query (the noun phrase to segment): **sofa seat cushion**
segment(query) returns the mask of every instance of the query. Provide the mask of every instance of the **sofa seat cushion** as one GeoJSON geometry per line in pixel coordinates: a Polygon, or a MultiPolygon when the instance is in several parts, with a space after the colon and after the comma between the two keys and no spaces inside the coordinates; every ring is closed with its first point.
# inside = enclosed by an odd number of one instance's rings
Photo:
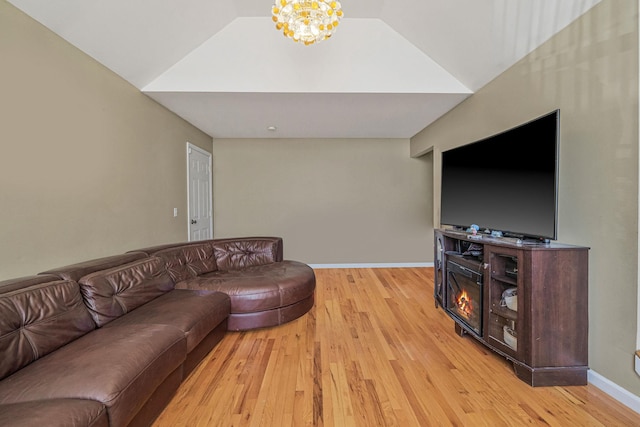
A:
{"type": "Polygon", "coordinates": [[[107,408],[111,426],[126,426],[163,381],[176,370],[181,369],[186,356],[186,340],[183,333],[173,326],[140,324],[98,329],[93,331],[23,368],[0,382],[0,404],[65,398],[93,400],[104,404],[107,408]]]}
{"type": "Polygon", "coordinates": [[[82,399],[52,399],[50,400],[23,402],[11,404],[0,405],[0,426],[25,427],[45,426],[50,427],[109,427],[109,422],[106,407],[99,402],[82,399]]]}
{"type": "Polygon", "coordinates": [[[231,298],[231,313],[250,313],[278,308],[296,303],[314,294],[315,286],[315,276],[313,270],[308,265],[295,261],[284,261],[275,263],[250,267],[241,270],[227,271],[216,271],[177,283],[176,288],[183,289],[214,290],[226,293],[231,298]]]}
{"type": "Polygon", "coordinates": [[[191,352],[207,335],[227,318],[230,312],[230,298],[222,292],[182,290],[177,289],[163,295],[136,309],[112,322],[108,323],[105,327],[121,327],[134,324],[161,324],[175,327],[179,329],[185,334],[187,341],[187,352],[191,352]]]}

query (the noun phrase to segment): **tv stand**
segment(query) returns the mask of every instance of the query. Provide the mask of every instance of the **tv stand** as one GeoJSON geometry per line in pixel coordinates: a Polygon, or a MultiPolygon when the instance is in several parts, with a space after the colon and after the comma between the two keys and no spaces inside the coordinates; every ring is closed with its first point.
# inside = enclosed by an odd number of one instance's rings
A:
{"type": "Polygon", "coordinates": [[[469,335],[513,363],[515,373],[519,378],[532,386],[583,385],[587,384],[588,354],[588,248],[584,247],[537,241],[523,243],[521,239],[509,237],[498,238],[482,234],[480,238],[463,231],[449,230],[435,230],[434,295],[436,308],[441,307],[454,320],[455,332],[462,336],[469,335]],[[479,327],[471,325],[452,310],[462,280],[456,282],[454,272],[448,270],[461,263],[474,266],[481,276],[479,302],[474,306],[481,310],[479,327]],[[515,305],[505,306],[505,297],[510,292],[516,292],[515,305]],[[467,249],[473,244],[473,252],[467,249]]]}

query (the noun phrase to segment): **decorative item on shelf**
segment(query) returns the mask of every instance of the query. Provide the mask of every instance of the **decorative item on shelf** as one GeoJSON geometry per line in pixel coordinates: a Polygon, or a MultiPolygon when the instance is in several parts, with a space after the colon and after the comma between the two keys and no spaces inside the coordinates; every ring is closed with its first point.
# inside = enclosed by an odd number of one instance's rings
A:
{"type": "Polygon", "coordinates": [[[517,335],[513,328],[510,327],[504,324],[503,329],[503,335],[504,343],[509,347],[515,351],[517,351],[517,335]]]}
{"type": "Polygon", "coordinates": [[[512,258],[507,261],[507,262],[505,266],[505,275],[516,280],[518,275],[517,258],[512,258]]]}
{"type": "Polygon", "coordinates": [[[471,243],[467,249],[462,253],[462,255],[467,256],[482,257],[484,248],[483,246],[475,243],[471,243]]]}
{"type": "Polygon", "coordinates": [[[466,231],[472,233],[470,234],[475,235],[477,234],[479,230],[479,226],[475,224],[471,224],[469,228],[466,229],[466,231]]]}
{"type": "Polygon", "coordinates": [[[272,19],[276,24],[276,28],[282,31],[284,35],[296,42],[301,42],[306,45],[310,45],[330,38],[336,30],[339,23],[343,16],[343,12],[339,1],[325,0],[275,0],[272,10],[272,19]]]}
{"type": "Polygon", "coordinates": [[[514,311],[517,311],[517,287],[512,287],[503,291],[501,300],[500,305],[514,311]]]}

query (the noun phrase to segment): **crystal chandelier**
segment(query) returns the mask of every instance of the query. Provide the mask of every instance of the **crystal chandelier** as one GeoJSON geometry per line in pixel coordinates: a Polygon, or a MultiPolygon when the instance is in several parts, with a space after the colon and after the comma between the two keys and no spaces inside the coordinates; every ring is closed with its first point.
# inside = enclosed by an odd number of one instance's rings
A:
{"type": "Polygon", "coordinates": [[[331,0],[276,0],[272,8],[273,20],[276,24],[276,28],[282,31],[285,36],[290,38],[296,42],[303,42],[306,46],[330,38],[335,31],[343,15],[340,2],[331,0]]]}

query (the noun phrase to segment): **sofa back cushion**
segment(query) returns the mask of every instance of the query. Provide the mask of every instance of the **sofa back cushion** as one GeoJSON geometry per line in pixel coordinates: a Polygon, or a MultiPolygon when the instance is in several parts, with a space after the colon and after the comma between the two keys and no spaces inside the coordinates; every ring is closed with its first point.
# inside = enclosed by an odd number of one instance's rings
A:
{"type": "Polygon", "coordinates": [[[52,274],[66,280],[71,280],[78,281],[83,277],[91,273],[112,268],[126,264],[140,259],[147,258],[147,254],[140,252],[136,252],[132,253],[128,253],[110,256],[86,261],[62,267],[55,268],[42,273],[40,274],[52,274]]]}
{"type": "Polygon", "coordinates": [[[282,239],[275,237],[253,237],[249,238],[221,239],[212,241],[218,268],[218,269],[225,271],[237,270],[252,266],[262,265],[282,261],[282,239]]]}
{"type": "Polygon", "coordinates": [[[181,248],[173,248],[164,250],[154,254],[164,262],[167,272],[174,282],[177,283],[183,280],[190,278],[191,276],[187,267],[185,258],[181,248]]]}
{"type": "Polygon", "coordinates": [[[142,252],[149,256],[154,255],[159,252],[168,249],[182,247],[194,244],[201,244],[206,242],[210,242],[213,240],[203,240],[199,241],[184,242],[186,241],[179,242],[175,242],[167,244],[163,244],[149,247],[146,247],[128,251],[127,253],[142,252]]]}
{"type": "Polygon", "coordinates": [[[218,270],[213,248],[209,242],[197,244],[189,244],[184,246],[165,249],[154,254],[163,259],[168,272],[175,283],[206,273],[218,270]]]}
{"type": "Polygon", "coordinates": [[[153,299],[170,291],[175,287],[165,268],[163,260],[157,257],[150,257],[121,266],[93,273],[80,279],[80,288],[86,304],[93,319],[98,326],[102,326],[153,299]]]}
{"type": "Polygon", "coordinates": [[[29,287],[33,285],[61,280],[58,276],[44,274],[35,275],[27,276],[0,281],[0,294],[23,288],[29,287]]]}
{"type": "MultiPolygon", "coordinates": [[[[0,379],[5,377],[96,328],[96,326],[83,302],[78,283],[62,279],[48,282],[15,289],[0,293],[0,379]]],[[[11,289],[7,286],[5,290],[11,289]]]]}
{"type": "Polygon", "coordinates": [[[217,264],[214,253],[214,250],[210,243],[204,243],[199,245],[192,245],[186,246],[182,249],[185,259],[188,271],[193,277],[206,273],[217,270],[217,264]]]}

